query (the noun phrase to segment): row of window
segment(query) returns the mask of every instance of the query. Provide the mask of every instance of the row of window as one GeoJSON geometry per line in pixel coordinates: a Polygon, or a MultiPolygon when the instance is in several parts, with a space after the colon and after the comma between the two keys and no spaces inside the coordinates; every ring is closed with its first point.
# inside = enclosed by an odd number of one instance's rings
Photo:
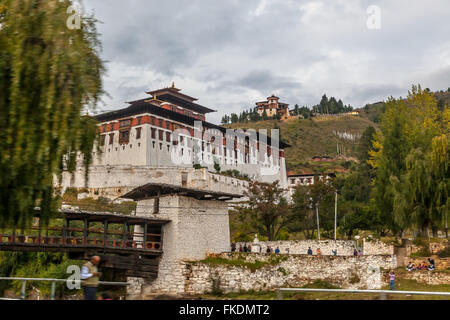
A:
{"type": "MultiPolygon", "coordinates": [[[[119,144],[126,144],[129,142],[130,134],[131,129],[127,129],[123,130],[119,130],[119,144]]],[[[107,135],[105,134],[100,136],[100,146],[104,146],[106,142],[106,138],[108,135],[109,140],[108,144],[111,145],[115,142],[114,141],[115,133],[111,133],[107,135]]],[[[136,132],[136,140],[137,140],[141,139],[142,129],[142,127],[138,127],[140,128],[135,128],[136,132]]]]}

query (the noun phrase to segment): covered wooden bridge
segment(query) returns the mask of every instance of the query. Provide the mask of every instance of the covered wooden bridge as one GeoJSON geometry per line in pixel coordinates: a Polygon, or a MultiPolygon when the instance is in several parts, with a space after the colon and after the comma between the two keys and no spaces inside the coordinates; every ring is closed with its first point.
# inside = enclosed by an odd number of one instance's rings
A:
{"type": "Polygon", "coordinates": [[[59,216],[51,219],[49,226],[41,226],[39,216],[39,211],[36,212],[35,222],[30,228],[2,230],[0,234],[0,251],[67,252],[70,259],[86,259],[93,254],[102,256],[102,267],[126,270],[127,276],[138,276],[148,278],[157,277],[158,259],[162,254],[163,239],[162,226],[171,221],[108,213],[100,213],[72,210],[61,210],[59,216]]]}

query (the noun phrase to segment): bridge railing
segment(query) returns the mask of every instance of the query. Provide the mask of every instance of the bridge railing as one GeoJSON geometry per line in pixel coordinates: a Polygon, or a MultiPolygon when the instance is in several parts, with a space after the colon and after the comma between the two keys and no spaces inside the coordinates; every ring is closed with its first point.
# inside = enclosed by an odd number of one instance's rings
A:
{"type": "MultiPolygon", "coordinates": [[[[82,284],[82,280],[64,279],[40,278],[31,278],[9,277],[0,277],[0,281],[22,281],[20,297],[20,300],[25,300],[26,294],[26,287],[27,281],[31,282],[51,282],[51,300],[55,300],[56,284],[58,282],[63,282],[73,284],[82,284]]],[[[98,285],[115,286],[127,286],[131,283],[123,282],[116,282],[100,281],[98,285]]],[[[5,300],[5,298],[1,298],[0,300],[5,300]]],[[[10,300],[12,299],[7,299],[10,300]]]]}
{"type": "Polygon", "coordinates": [[[144,238],[144,233],[134,232],[124,232],[116,230],[107,230],[106,234],[104,230],[92,229],[86,230],[90,233],[80,236],[76,236],[76,233],[82,233],[84,229],[78,228],[49,227],[44,235],[35,227],[21,230],[20,234],[16,234],[14,231],[9,233],[0,233],[0,244],[19,245],[51,246],[56,245],[69,246],[84,246],[131,249],[161,250],[161,235],[148,233],[144,238]],[[101,234],[104,236],[96,237],[94,234],[101,234]]]}

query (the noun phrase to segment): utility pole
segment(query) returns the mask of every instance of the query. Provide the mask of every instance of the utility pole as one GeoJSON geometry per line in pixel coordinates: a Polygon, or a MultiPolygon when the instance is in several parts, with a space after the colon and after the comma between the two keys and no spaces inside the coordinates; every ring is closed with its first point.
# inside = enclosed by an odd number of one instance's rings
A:
{"type": "Polygon", "coordinates": [[[445,231],[446,237],[448,240],[448,213],[447,211],[445,218],[445,231]]]}
{"type": "Polygon", "coordinates": [[[336,242],[337,238],[337,205],[338,193],[336,190],[335,195],[335,216],[334,233],[334,239],[336,242]]]}
{"type": "Polygon", "coordinates": [[[318,204],[317,203],[315,207],[316,207],[317,224],[318,232],[318,239],[320,242],[320,232],[319,217],[318,204]]]}

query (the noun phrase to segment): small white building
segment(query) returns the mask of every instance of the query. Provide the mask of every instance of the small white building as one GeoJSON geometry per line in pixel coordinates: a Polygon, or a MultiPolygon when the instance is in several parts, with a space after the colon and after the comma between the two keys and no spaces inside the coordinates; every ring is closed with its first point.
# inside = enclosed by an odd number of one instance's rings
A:
{"type": "Polygon", "coordinates": [[[316,179],[320,179],[321,180],[325,178],[327,180],[331,178],[336,177],[336,173],[327,173],[323,175],[321,174],[309,173],[305,173],[307,174],[292,174],[288,175],[288,187],[289,195],[292,197],[295,191],[296,187],[301,185],[305,186],[312,185],[315,183],[316,179]]]}

